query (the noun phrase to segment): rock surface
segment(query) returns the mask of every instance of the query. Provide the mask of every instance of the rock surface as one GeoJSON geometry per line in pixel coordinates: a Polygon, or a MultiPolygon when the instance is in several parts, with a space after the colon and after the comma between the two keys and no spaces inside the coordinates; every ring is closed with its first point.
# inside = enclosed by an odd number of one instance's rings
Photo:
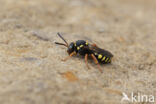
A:
{"type": "Polygon", "coordinates": [[[121,104],[122,92],[124,92],[129,96],[131,92],[156,96],[156,30],[156,1],[154,0],[75,0],[0,0],[0,104],[121,104]],[[90,70],[87,69],[83,57],[73,57],[65,62],[60,60],[67,56],[65,47],[55,45],[54,41],[63,42],[56,34],[57,32],[61,32],[65,38],[69,42],[81,39],[87,40],[92,43],[96,43],[100,47],[111,51],[114,55],[114,59],[111,65],[102,65],[101,67],[105,73],[101,73],[97,70],[97,66],[91,61],[89,60],[90,70]]]}

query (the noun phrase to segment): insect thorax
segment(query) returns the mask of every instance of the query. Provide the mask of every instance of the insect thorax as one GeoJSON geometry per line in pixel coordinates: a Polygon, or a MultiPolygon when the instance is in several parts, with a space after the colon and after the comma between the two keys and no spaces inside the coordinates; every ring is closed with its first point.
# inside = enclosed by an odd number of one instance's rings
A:
{"type": "Polygon", "coordinates": [[[74,43],[75,49],[75,51],[81,55],[90,54],[90,50],[88,46],[88,42],[83,40],[79,40],[74,43]]]}

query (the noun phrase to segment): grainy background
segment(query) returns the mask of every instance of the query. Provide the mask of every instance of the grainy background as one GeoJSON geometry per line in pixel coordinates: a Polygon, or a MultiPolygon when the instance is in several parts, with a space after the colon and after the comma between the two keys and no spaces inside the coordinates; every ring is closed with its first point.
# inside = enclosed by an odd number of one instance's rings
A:
{"type": "Polygon", "coordinates": [[[122,97],[122,91],[130,95],[131,92],[156,96],[156,27],[156,0],[0,0],[0,104],[119,104],[122,97]],[[67,56],[65,47],[55,45],[53,41],[62,41],[56,34],[57,32],[61,32],[68,42],[74,41],[80,39],[89,40],[89,42],[95,43],[100,47],[111,51],[114,55],[114,59],[111,65],[103,65],[101,66],[104,72],[102,74],[97,70],[97,66],[91,61],[89,60],[90,70],[87,69],[83,58],[74,57],[64,63],[60,60],[67,56]]]}

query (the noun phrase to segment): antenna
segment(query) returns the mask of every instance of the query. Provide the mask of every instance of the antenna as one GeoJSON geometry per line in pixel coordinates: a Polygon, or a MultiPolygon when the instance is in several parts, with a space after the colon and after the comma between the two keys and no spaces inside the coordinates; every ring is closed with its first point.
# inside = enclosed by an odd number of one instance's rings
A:
{"type": "Polygon", "coordinates": [[[62,43],[56,42],[54,43],[60,45],[65,45],[63,46],[69,47],[67,45],[62,43]]]}
{"type": "Polygon", "coordinates": [[[58,32],[57,34],[66,44],[61,43],[57,42],[54,42],[56,43],[54,44],[63,45],[67,47],[69,46],[66,40],[62,37],[60,33],[58,32]]]}
{"type": "Polygon", "coordinates": [[[62,37],[60,33],[59,32],[57,33],[60,38],[68,45],[66,46],[69,46],[66,40],[62,37]]]}

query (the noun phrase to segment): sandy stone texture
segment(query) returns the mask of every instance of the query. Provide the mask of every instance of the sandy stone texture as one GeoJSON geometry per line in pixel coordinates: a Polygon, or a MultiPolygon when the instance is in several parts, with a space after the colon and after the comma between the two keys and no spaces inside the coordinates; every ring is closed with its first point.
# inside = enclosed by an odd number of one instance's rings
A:
{"type": "MultiPolygon", "coordinates": [[[[143,94],[156,96],[156,0],[0,0],[0,104],[121,104],[122,95],[124,91],[129,97],[132,92],[135,94],[143,94]],[[100,73],[97,69],[97,67],[92,60],[89,61],[90,71],[86,66],[83,57],[75,56],[64,62],[60,60],[64,58],[68,55],[66,52],[66,47],[55,45],[54,41],[61,42],[63,41],[56,35],[57,31],[61,33],[65,39],[69,42],[75,41],[80,39],[87,40],[91,43],[95,43],[100,47],[108,50],[112,52],[115,57],[111,65],[100,65],[104,73],[100,73]]],[[[124,102],[123,104],[132,104],[129,102],[124,102]]],[[[140,104],[147,104],[149,103],[143,102],[140,104]]]]}

